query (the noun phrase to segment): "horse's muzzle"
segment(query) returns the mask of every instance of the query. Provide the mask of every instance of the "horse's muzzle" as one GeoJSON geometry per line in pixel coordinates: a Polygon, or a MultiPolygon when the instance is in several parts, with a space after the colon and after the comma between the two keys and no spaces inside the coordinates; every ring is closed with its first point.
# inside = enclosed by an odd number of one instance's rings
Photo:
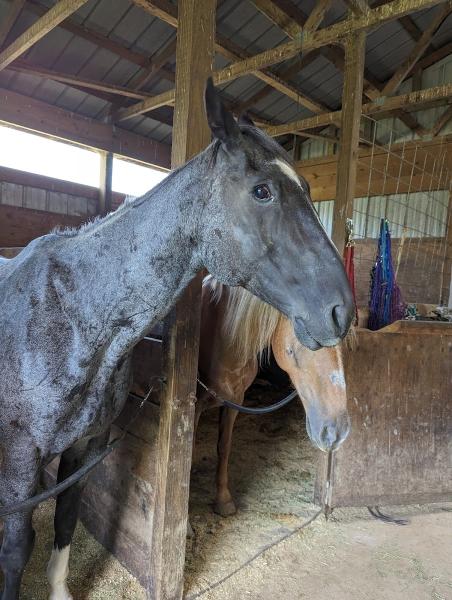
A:
{"type": "Polygon", "coordinates": [[[318,419],[314,416],[306,415],[306,428],[310,439],[319,449],[325,452],[334,451],[338,449],[348,436],[350,431],[350,421],[347,411],[334,419],[324,420],[318,419]]]}

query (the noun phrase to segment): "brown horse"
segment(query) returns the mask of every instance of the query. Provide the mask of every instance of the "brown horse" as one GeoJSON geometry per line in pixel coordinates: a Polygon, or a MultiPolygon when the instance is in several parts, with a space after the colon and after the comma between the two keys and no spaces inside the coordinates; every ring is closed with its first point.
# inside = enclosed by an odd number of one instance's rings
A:
{"type": "MultiPolygon", "coordinates": [[[[350,427],[346,404],[346,394],[341,347],[324,348],[315,352],[303,347],[296,338],[292,324],[283,315],[242,288],[231,288],[220,284],[211,277],[205,279],[203,288],[199,369],[201,380],[221,397],[239,404],[243,403],[245,393],[257,375],[260,356],[271,348],[277,363],[289,376],[301,399],[306,412],[306,423],[308,435],[314,444],[324,451],[335,450],[346,439],[350,427]]],[[[238,411],[223,407],[219,427],[215,511],[223,516],[234,514],[236,509],[228,484],[228,465],[234,424],[238,411]]],[[[206,392],[200,390],[196,407],[196,427],[202,412],[207,408],[220,404],[206,392]]]]}

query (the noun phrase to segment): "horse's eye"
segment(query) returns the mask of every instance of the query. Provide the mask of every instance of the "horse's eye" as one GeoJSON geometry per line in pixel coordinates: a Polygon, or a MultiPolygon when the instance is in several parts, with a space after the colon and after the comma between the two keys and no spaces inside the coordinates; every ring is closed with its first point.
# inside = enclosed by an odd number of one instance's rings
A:
{"type": "Polygon", "coordinates": [[[260,202],[264,202],[264,203],[272,201],[274,198],[272,193],[268,185],[264,184],[261,184],[253,188],[253,194],[256,200],[260,202]]]}

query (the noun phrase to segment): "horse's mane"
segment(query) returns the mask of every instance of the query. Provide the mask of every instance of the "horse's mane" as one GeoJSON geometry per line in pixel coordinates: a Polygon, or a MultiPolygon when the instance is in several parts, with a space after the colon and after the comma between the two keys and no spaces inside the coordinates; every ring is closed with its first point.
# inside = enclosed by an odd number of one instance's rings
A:
{"type": "MultiPolygon", "coordinates": [[[[279,311],[259,299],[243,288],[227,286],[227,301],[222,333],[229,341],[230,345],[234,347],[237,354],[244,363],[258,356],[262,359],[268,356],[268,351],[273,336],[280,319],[284,317],[279,311]]],[[[203,282],[203,286],[209,289],[212,301],[218,302],[225,292],[225,287],[212,276],[208,275],[203,282]]]]}
{"type": "MultiPolygon", "coordinates": [[[[245,362],[258,355],[261,361],[268,358],[271,341],[280,320],[284,318],[284,315],[243,288],[227,286],[227,301],[224,322],[222,326],[222,332],[241,359],[245,362]]],[[[203,286],[209,290],[212,302],[219,302],[225,292],[225,286],[216,280],[212,275],[208,275],[203,281],[203,286]]],[[[355,327],[351,326],[341,345],[342,349],[349,352],[354,352],[358,346],[357,336],[355,327]]]]}

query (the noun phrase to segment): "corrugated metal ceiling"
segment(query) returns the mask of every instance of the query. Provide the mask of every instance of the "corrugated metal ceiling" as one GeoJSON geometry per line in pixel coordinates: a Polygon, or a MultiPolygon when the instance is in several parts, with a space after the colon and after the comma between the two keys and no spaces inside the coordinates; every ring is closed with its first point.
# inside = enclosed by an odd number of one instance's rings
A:
{"type": "MultiPolygon", "coordinates": [[[[100,47],[59,27],[52,31],[26,53],[24,59],[35,65],[82,77],[124,86],[142,71],[141,67],[109,50],[100,47]]],[[[128,0],[91,0],[72,16],[71,20],[120,44],[152,60],[175,36],[174,28],[143,11],[128,0]]],[[[289,38],[247,0],[219,0],[217,18],[218,32],[251,54],[275,47],[289,38]]],[[[7,70],[0,74],[0,86],[94,118],[104,117],[110,105],[105,94],[89,92],[46,79],[7,70]]],[[[378,28],[368,35],[366,66],[381,81],[387,79],[413,48],[414,41],[397,20],[378,28]]],[[[324,56],[320,55],[291,79],[292,84],[304,93],[333,110],[341,105],[342,75],[324,56]]],[[[310,111],[274,90],[252,108],[263,119],[277,123],[309,116],[310,111]]],[[[120,125],[140,134],[170,144],[172,109],[165,107],[146,116],[139,116],[120,125]]],[[[264,83],[252,76],[246,76],[223,86],[225,96],[234,103],[240,103],[247,100],[264,87],[264,83]]],[[[14,39],[38,18],[39,8],[47,8],[55,4],[50,0],[29,0],[11,32],[10,39],[14,39]]],[[[435,36],[432,46],[438,47],[452,40],[452,17],[449,17],[435,36]]],[[[323,24],[327,25],[345,17],[347,9],[342,1],[334,1],[323,24]]],[[[142,89],[154,94],[170,89],[174,84],[160,76],[142,89]]],[[[411,16],[422,31],[427,27],[438,7],[411,16]]],[[[309,14],[315,4],[315,0],[292,0],[304,16],[309,14]]],[[[0,21],[8,12],[10,3],[6,0],[0,0],[0,21]]],[[[216,56],[216,69],[224,66],[228,63],[222,56],[216,56]]],[[[133,102],[117,95],[116,100],[125,105],[133,102]]],[[[174,71],[174,58],[165,65],[169,71],[174,71]]],[[[280,72],[287,68],[287,64],[282,64],[274,69],[280,72]]]]}

